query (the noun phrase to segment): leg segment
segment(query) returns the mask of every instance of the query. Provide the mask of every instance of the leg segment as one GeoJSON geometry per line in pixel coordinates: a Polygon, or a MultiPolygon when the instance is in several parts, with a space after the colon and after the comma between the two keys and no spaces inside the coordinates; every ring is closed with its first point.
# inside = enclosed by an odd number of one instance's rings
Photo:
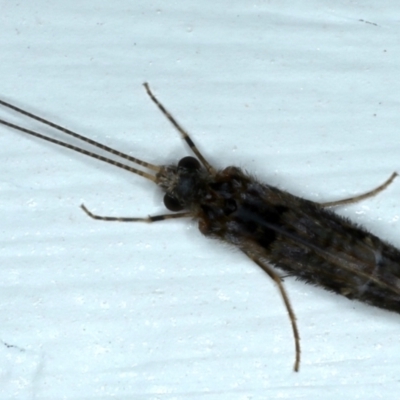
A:
{"type": "Polygon", "coordinates": [[[200,152],[192,140],[189,135],[179,124],[175,119],[169,112],[158,100],[151,91],[148,83],[143,83],[147,93],[151,99],[157,106],[160,110],[176,129],[181,133],[182,137],[186,142],[195,155],[196,155],[204,166],[211,174],[216,173],[214,169],[208,162],[200,152]]]}
{"type": "Polygon", "coordinates": [[[161,221],[169,219],[183,218],[192,216],[191,212],[185,212],[173,214],[160,215],[156,216],[150,216],[142,218],[128,217],[117,217],[101,216],[91,213],[82,203],[81,207],[86,214],[92,218],[98,220],[108,221],[129,222],[145,222],[149,223],[161,221]]]}
{"type": "Polygon", "coordinates": [[[320,203],[321,207],[330,207],[342,205],[355,203],[368,198],[372,197],[376,195],[387,188],[393,181],[398,175],[395,171],[385,182],[376,188],[363,194],[356,196],[336,201],[320,203]]]}
{"type": "Polygon", "coordinates": [[[296,318],[288,297],[280,277],[274,270],[265,263],[258,258],[253,254],[242,249],[245,254],[259,266],[264,270],[277,285],[280,292],[289,316],[291,322],[292,328],[295,344],[295,350],[296,354],[295,358],[294,371],[297,372],[299,371],[301,348],[300,350],[300,338],[296,322],[296,318]]]}

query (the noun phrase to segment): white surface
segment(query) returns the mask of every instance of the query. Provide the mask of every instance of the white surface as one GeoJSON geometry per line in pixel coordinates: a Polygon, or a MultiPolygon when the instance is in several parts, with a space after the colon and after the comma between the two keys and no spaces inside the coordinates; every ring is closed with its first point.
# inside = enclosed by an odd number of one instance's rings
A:
{"type": "MultiPolygon", "coordinates": [[[[265,275],[245,257],[226,247],[201,236],[194,222],[174,221],[152,225],[105,223],[90,220],[78,209],[81,202],[101,214],[138,216],[163,212],[160,193],[150,182],[103,164],[0,127],[0,246],[1,250],[0,331],[0,399],[274,399],[399,398],[400,346],[399,316],[359,304],[287,278],[285,283],[297,316],[302,340],[301,373],[291,372],[295,354],[289,321],[277,291],[265,275]]],[[[141,84],[147,80],[158,97],[190,132],[204,154],[219,168],[236,163],[273,185],[319,202],[346,197],[370,189],[400,169],[399,56],[399,1],[334,2],[302,1],[296,2],[219,0],[211,2],[89,1],[62,3],[38,0],[31,2],[3,1],[0,27],[1,63],[0,97],[114,147],[156,163],[172,162],[189,153],[171,126],[147,98],[141,84]]],[[[375,198],[340,211],[399,247],[400,181],[375,198]]],[[[49,134],[49,130],[9,112],[1,112],[0,116],[49,134]]]]}

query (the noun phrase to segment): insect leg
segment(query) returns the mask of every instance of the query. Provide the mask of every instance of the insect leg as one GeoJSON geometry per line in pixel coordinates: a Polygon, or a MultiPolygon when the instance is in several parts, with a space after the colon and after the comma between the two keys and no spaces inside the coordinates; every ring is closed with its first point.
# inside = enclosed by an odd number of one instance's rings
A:
{"type": "Polygon", "coordinates": [[[262,261],[253,254],[242,249],[243,252],[260,267],[262,268],[277,285],[282,297],[290,319],[292,327],[295,344],[295,350],[296,354],[295,358],[294,371],[298,372],[299,370],[301,349],[300,348],[300,337],[297,326],[296,319],[295,315],[289,300],[288,296],[284,287],[280,276],[271,268],[264,262],[262,261]]]}
{"type": "Polygon", "coordinates": [[[169,112],[158,100],[154,95],[149,87],[148,83],[143,83],[147,93],[151,99],[157,106],[160,110],[176,129],[181,133],[182,137],[186,142],[195,155],[196,155],[207,170],[211,174],[215,174],[215,170],[208,162],[200,152],[197,147],[192,140],[189,135],[179,124],[175,119],[169,112]]]}
{"type": "Polygon", "coordinates": [[[319,203],[322,207],[330,207],[342,205],[347,204],[355,203],[374,196],[376,195],[387,188],[393,181],[398,175],[395,171],[385,182],[376,188],[363,194],[356,196],[336,201],[329,202],[319,203]]]}
{"type": "Polygon", "coordinates": [[[130,217],[113,217],[96,215],[91,212],[82,204],[81,207],[86,214],[92,218],[98,220],[108,221],[129,222],[146,222],[148,223],[172,219],[190,217],[193,215],[189,212],[185,212],[173,214],[169,214],[154,216],[150,216],[142,218],[130,217]]]}

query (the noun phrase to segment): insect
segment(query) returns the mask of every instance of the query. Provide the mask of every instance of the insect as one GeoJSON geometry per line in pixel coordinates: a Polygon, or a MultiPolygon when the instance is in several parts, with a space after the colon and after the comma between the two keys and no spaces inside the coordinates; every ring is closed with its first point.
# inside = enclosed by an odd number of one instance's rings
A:
{"type": "Polygon", "coordinates": [[[190,156],[184,157],[175,165],[154,165],[111,148],[1,100],[1,105],[42,123],[73,137],[135,164],[143,168],[133,167],[87,150],[52,138],[3,120],[0,123],[17,130],[97,159],[141,176],[155,183],[164,190],[164,206],[173,213],[142,218],[101,216],[93,213],[83,204],[81,206],[85,213],[94,219],[106,221],[143,222],[151,223],[174,218],[193,218],[198,221],[199,230],[206,236],[224,241],[238,248],[266,272],[276,284],[288,313],[293,333],[295,348],[294,370],[298,372],[300,363],[300,338],[294,313],[280,275],[275,271],[274,266],[283,271],[286,276],[294,276],[299,279],[352,299],[356,299],[377,307],[400,313],[400,250],[326,208],[356,202],[375,195],[385,189],[398,175],[394,173],[382,185],[362,195],[328,203],[318,203],[306,200],[256,180],[237,167],[230,166],[222,170],[216,170],[199,151],[189,135],[153,94],[146,82],[144,86],[150,98],[172,124],[177,129],[196,157],[190,156]]]}

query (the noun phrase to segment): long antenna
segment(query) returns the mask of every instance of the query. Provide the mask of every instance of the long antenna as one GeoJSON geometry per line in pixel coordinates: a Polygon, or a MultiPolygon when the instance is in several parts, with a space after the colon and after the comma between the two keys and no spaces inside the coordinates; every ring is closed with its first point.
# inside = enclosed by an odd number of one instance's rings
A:
{"type": "MultiPolygon", "coordinates": [[[[66,134],[96,147],[102,150],[130,161],[156,172],[160,171],[161,167],[144,161],[121,152],[79,134],[43,118],[22,109],[0,99],[0,105],[4,106],[30,118],[38,121],[66,134]]],[[[141,176],[154,182],[157,183],[156,177],[146,172],[119,162],[84,149],[44,135],[29,129],[17,125],[4,120],[0,119],[0,124],[7,126],[19,131],[69,149],[118,167],[141,176]]]]}
{"type": "MultiPolygon", "coordinates": [[[[22,109],[4,101],[0,100],[0,104],[30,118],[38,121],[66,134],[85,142],[110,153],[140,165],[144,166],[159,173],[160,167],[141,160],[137,158],[131,156],[109,147],[103,144],[81,135],[68,129],[43,118],[22,109]]],[[[3,124],[6,121],[2,121],[3,124]]]]}
{"type": "Polygon", "coordinates": [[[41,139],[55,144],[72,150],[86,155],[93,158],[107,163],[141,176],[154,182],[157,183],[156,177],[146,172],[111,159],[92,152],[84,149],[49,137],[41,134],[37,132],[30,130],[0,119],[0,124],[7,126],[19,131],[26,133],[30,135],[41,139]]]}

